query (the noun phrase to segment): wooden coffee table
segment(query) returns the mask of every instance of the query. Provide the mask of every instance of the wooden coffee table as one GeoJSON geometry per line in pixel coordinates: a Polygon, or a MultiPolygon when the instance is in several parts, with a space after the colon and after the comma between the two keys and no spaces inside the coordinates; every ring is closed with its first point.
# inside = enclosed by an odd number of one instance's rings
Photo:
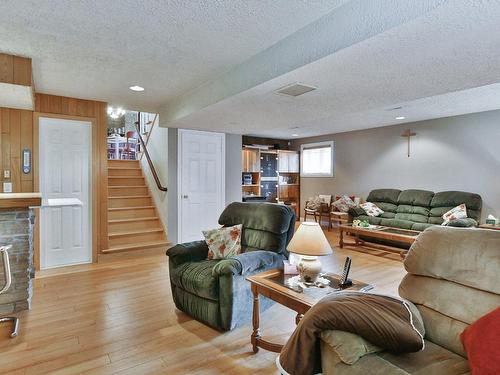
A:
{"type": "Polygon", "coordinates": [[[360,239],[360,236],[370,238],[374,238],[399,242],[411,246],[417,237],[422,232],[418,231],[410,230],[384,226],[377,226],[371,229],[349,225],[341,225],[339,228],[340,232],[339,247],[342,248],[346,245],[357,246],[363,246],[382,250],[386,251],[399,253],[403,257],[407,250],[392,246],[372,243],[360,239]],[[348,242],[344,241],[344,235],[348,233],[354,236],[354,242],[348,242]]]}
{"type": "Polygon", "coordinates": [[[339,275],[329,273],[322,276],[330,281],[330,285],[323,288],[313,286],[304,288],[288,286],[287,281],[295,275],[284,275],[283,270],[273,269],[246,278],[251,284],[251,288],[253,295],[253,332],[251,336],[251,341],[254,353],[258,352],[259,347],[274,352],[281,352],[283,345],[270,342],[262,338],[259,326],[260,322],[259,295],[262,295],[291,309],[297,312],[295,323],[298,324],[305,313],[322,298],[330,294],[344,290],[363,291],[367,291],[373,288],[373,286],[352,279],[353,285],[347,288],[339,288],[338,283],[339,275]]]}

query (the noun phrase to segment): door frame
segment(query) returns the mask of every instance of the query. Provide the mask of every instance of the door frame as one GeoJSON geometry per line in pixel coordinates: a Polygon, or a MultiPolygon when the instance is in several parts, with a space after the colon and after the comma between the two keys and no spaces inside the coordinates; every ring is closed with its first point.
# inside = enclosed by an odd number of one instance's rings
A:
{"type": "MultiPolygon", "coordinates": [[[[73,116],[38,112],[34,112],[34,119],[33,124],[34,128],[33,137],[33,155],[32,159],[33,171],[34,191],[40,191],[39,158],[39,134],[40,126],[39,122],[40,118],[49,118],[65,120],[70,120],[90,123],[91,127],[91,163],[90,167],[91,171],[90,178],[90,213],[91,223],[90,227],[91,235],[91,257],[92,263],[97,262],[98,248],[99,198],[99,187],[98,183],[99,171],[99,144],[97,124],[97,119],[92,117],[73,116]]],[[[36,208],[35,213],[38,220],[35,221],[34,236],[34,260],[35,270],[40,270],[41,245],[40,240],[40,208],[36,208]]]]}
{"type": "Polygon", "coordinates": [[[182,193],[181,189],[182,185],[182,145],[182,139],[184,134],[195,134],[216,135],[220,137],[221,141],[221,181],[221,207],[218,208],[222,211],[225,207],[225,195],[226,165],[226,137],[225,133],[204,131],[185,129],[178,129],[177,150],[177,207],[178,211],[177,220],[177,242],[181,242],[182,226],[182,193]]]}

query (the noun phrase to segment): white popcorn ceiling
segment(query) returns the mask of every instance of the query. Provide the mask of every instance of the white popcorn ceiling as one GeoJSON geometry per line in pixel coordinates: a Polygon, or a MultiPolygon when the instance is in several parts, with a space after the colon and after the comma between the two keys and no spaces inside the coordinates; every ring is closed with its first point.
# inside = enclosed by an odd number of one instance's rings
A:
{"type": "Polygon", "coordinates": [[[172,98],[210,80],[332,10],[346,0],[105,0],[0,0],[0,51],[33,58],[33,73],[37,92],[100,100],[139,110],[154,110],[172,98]],[[138,95],[127,88],[136,84],[146,87],[146,91],[138,95]]]}
{"type": "MultiPolygon", "coordinates": [[[[36,91],[105,101],[138,110],[158,110],[169,121],[161,125],[244,134],[291,138],[291,133],[308,136],[397,124],[396,116],[406,116],[408,122],[500,108],[500,2],[492,0],[473,1],[443,0],[340,0],[336,1],[262,0],[151,1],[111,0],[50,1],[4,0],[0,2],[0,51],[33,57],[36,91]],[[211,87],[228,87],[248,79],[248,74],[238,76],[238,67],[260,53],[266,55],[269,47],[276,46],[305,27],[320,22],[322,16],[357,7],[362,10],[343,22],[338,39],[358,33],[361,25],[381,16],[398,18],[398,24],[391,24],[326,56],[314,58],[295,69],[278,74],[254,85],[205,104],[204,100],[215,92],[211,87]],[[315,86],[319,89],[296,98],[289,98],[274,94],[274,90],[297,81],[315,86]],[[430,9],[411,16],[412,8],[425,3],[430,9]],[[127,89],[134,84],[145,86],[147,91],[137,94],[127,89]],[[168,117],[174,104],[178,106],[180,115],[168,117]],[[396,106],[404,106],[400,111],[387,111],[396,106]],[[381,12],[381,4],[392,11],[381,12]]],[[[303,41],[289,50],[300,52],[305,47],[303,41]]],[[[282,61],[261,59],[267,64],[278,64],[282,61]]],[[[254,71],[256,76],[261,72],[257,64],[254,71]]],[[[314,39],[308,41],[314,46],[319,43],[314,39]]]]}

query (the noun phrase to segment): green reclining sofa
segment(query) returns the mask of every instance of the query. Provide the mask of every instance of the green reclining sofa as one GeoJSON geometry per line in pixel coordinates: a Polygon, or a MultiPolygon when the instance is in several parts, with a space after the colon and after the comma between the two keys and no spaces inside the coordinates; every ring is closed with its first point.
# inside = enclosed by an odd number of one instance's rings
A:
{"type": "MultiPolygon", "coordinates": [[[[370,192],[366,200],[375,204],[385,212],[378,217],[368,216],[364,210],[358,207],[350,210],[353,220],[366,220],[371,224],[421,231],[433,225],[439,225],[443,222],[442,215],[453,208],[465,202],[468,217],[473,219],[478,223],[480,219],[482,204],[482,198],[479,194],[457,191],[445,191],[435,193],[431,191],[412,189],[407,190],[389,189],[375,189],[370,192]]],[[[390,243],[397,246],[401,244],[390,243]]],[[[385,243],[388,241],[379,241],[385,243]]]]}
{"type": "MultiPolygon", "coordinates": [[[[219,330],[229,330],[251,321],[253,300],[247,276],[273,268],[282,268],[284,259],[288,258],[286,247],[293,236],[296,218],[294,211],[287,206],[268,203],[246,203],[234,202],[227,206],[219,218],[219,224],[226,226],[242,224],[242,253],[229,259],[219,260],[207,260],[208,247],[205,241],[198,241],[176,245],[168,250],[170,281],[174,302],[177,308],[198,320],[219,330]]],[[[269,299],[261,298],[261,311],[267,308],[273,303],[269,299]]]]}

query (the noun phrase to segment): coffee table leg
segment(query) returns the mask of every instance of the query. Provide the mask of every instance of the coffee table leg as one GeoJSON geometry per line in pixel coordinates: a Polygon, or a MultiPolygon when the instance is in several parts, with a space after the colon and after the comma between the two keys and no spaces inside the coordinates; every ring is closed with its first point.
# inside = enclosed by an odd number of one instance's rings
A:
{"type": "Polygon", "coordinates": [[[343,248],[344,243],[343,238],[343,230],[344,229],[340,228],[340,232],[339,247],[342,248],[343,248]]]}
{"type": "Polygon", "coordinates": [[[252,284],[253,302],[253,313],[252,320],[253,328],[253,332],[251,336],[251,341],[253,348],[253,353],[257,353],[259,349],[257,344],[261,336],[259,328],[260,309],[259,304],[259,295],[257,290],[252,284]]]}

